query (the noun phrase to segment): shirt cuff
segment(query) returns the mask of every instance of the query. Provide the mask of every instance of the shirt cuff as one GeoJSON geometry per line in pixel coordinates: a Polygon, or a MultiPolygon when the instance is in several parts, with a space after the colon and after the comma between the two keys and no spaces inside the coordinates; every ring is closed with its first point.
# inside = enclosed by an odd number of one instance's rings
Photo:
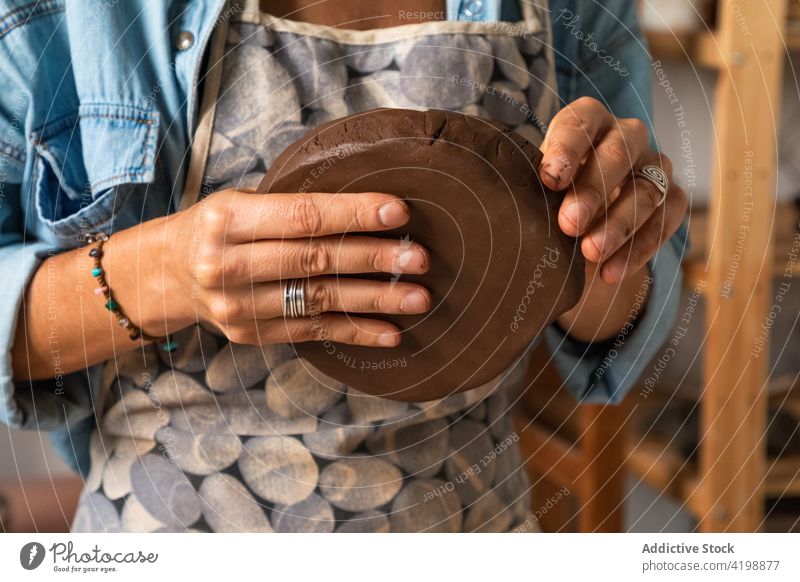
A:
{"type": "MultiPolygon", "coordinates": [[[[21,313],[23,296],[35,272],[41,264],[53,251],[50,245],[40,242],[11,244],[0,248],[0,271],[3,275],[3,283],[0,287],[0,422],[14,428],[41,430],[52,430],[63,427],[68,423],[85,418],[93,412],[87,372],[83,371],[68,375],[60,375],[48,380],[14,382],[11,351],[12,352],[17,324],[21,313]]],[[[52,357],[58,358],[57,327],[50,330],[52,357]]]]}
{"type": "Polygon", "coordinates": [[[682,280],[681,260],[687,245],[686,229],[684,224],[679,231],[664,245],[649,263],[651,282],[650,292],[646,304],[633,311],[631,319],[615,338],[605,342],[589,344],[575,340],[568,335],[557,325],[552,325],[544,331],[544,340],[567,389],[582,403],[609,403],[616,404],[622,401],[632,386],[670,335],[679,305],[682,280]]]}

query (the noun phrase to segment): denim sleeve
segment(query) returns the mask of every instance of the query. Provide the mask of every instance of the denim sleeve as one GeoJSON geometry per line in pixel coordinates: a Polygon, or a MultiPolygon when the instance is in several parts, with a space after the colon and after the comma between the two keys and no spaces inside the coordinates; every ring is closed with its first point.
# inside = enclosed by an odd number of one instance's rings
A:
{"type": "Polygon", "coordinates": [[[0,290],[0,421],[14,427],[23,427],[32,415],[19,406],[15,398],[15,387],[12,377],[11,351],[23,294],[29,280],[41,261],[41,253],[47,253],[46,245],[39,243],[27,243],[24,239],[24,220],[21,204],[21,185],[25,163],[25,146],[23,131],[27,102],[23,94],[13,91],[14,86],[5,74],[0,77],[6,88],[0,97],[0,270],[3,280],[0,290]]]}
{"type": "MultiPolygon", "coordinates": [[[[90,417],[92,410],[88,378],[90,374],[97,375],[95,370],[60,376],[46,380],[30,382],[14,382],[11,355],[25,291],[33,276],[44,260],[55,251],[52,245],[33,236],[26,227],[26,212],[36,212],[31,207],[36,201],[26,199],[22,185],[25,181],[26,143],[24,131],[28,106],[27,96],[7,73],[11,67],[6,67],[0,73],[0,139],[0,274],[2,278],[0,285],[0,421],[11,427],[47,431],[58,429],[90,417]]],[[[51,352],[56,364],[58,356],[57,344],[51,341],[51,352]]]]}
{"type": "MultiPolygon", "coordinates": [[[[635,1],[612,0],[602,3],[586,0],[550,0],[553,40],[560,96],[565,104],[583,96],[590,96],[602,101],[616,117],[639,117],[651,130],[651,143],[655,144],[653,137],[650,61],[638,22],[635,1]]],[[[647,303],[634,302],[629,320],[617,336],[609,341],[590,344],[575,341],[556,324],[544,331],[544,339],[568,390],[580,401],[595,403],[617,403],[621,401],[652,358],[668,338],[678,309],[682,276],[680,264],[689,242],[685,222],[678,231],[649,262],[651,285],[647,303]]]]}

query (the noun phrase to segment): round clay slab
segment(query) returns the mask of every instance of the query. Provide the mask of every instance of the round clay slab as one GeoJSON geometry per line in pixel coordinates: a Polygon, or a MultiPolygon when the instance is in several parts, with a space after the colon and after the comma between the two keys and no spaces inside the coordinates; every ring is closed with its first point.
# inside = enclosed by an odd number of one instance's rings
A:
{"type": "Polygon", "coordinates": [[[424,315],[371,315],[395,323],[403,332],[397,348],[360,347],[331,342],[320,325],[318,341],[295,344],[299,354],[327,375],[367,393],[404,401],[426,401],[477,387],[497,378],[524,353],[540,331],[577,302],[582,292],[584,266],[576,240],[559,231],[556,216],[563,194],[544,189],[536,172],[542,155],[537,148],[504,126],[474,117],[439,110],[421,111],[382,109],[345,117],[319,127],[285,150],[275,161],[260,185],[259,192],[386,192],[405,198],[411,210],[411,221],[401,229],[375,234],[380,237],[419,242],[431,252],[430,271],[420,276],[381,274],[358,277],[388,281],[413,281],[430,289],[434,306],[424,315]]]}

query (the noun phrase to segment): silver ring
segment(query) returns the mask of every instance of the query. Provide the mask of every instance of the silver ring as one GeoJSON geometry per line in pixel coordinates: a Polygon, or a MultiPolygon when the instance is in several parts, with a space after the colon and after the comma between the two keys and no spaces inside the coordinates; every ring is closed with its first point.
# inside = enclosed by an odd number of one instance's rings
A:
{"type": "Polygon", "coordinates": [[[635,171],[635,177],[642,178],[648,181],[656,187],[661,194],[660,199],[657,204],[657,207],[661,206],[664,202],[668,192],[669,186],[669,179],[667,175],[660,167],[653,165],[646,165],[635,171]]]}
{"type": "Polygon", "coordinates": [[[305,283],[305,279],[289,279],[284,283],[283,294],[283,316],[291,318],[306,317],[305,283]]]}

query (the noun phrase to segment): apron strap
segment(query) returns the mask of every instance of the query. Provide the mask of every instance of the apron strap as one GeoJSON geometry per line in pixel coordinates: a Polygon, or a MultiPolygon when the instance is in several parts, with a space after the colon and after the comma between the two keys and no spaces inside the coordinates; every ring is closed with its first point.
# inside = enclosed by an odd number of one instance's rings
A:
{"type": "Polygon", "coordinates": [[[539,16],[534,8],[533,4],[540,5],[540,2],[533,0],[519,0],[521,10],[523,19],[528,25],[537,29],[545,25],[540,20],[539,16]]]}
{"type": "Polygon", "coordinates": [[[185,210],[194,204],[199,199],[202,182],[206,167],[212,134],[217,101],[219,93],[223,68],[224,51],[228,27],[228,18],[222,18],[212,34],[207,71],[199,115],[199,120],[191,146],[190,161],[184,189],[180,202],[179,209],[185,210]]]}

